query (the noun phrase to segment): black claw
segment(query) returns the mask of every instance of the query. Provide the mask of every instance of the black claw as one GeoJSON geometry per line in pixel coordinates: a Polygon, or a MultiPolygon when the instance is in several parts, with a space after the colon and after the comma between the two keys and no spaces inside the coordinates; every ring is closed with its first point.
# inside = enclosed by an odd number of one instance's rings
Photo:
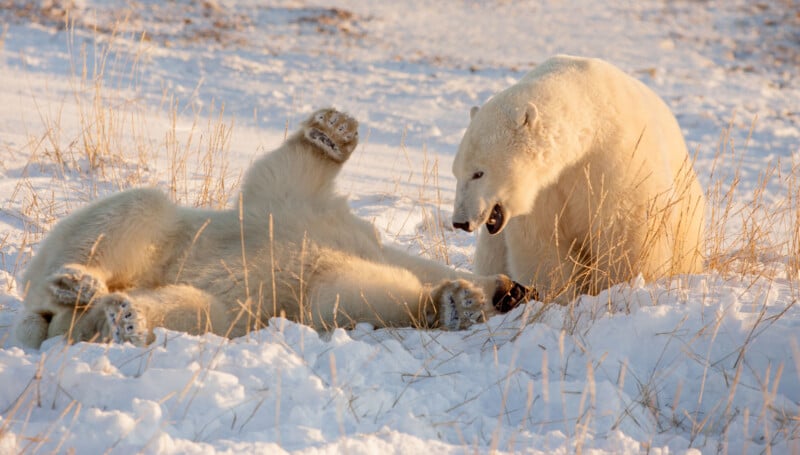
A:
{"type": "Polygon", "coordinates": [[[522,298],[526,301],[530,301],[532,300],[539,301],[540,297],[538,292],[535,287],[528,287],[515,282],[515,286],[520,288],[524,294],[522,298]]]}
{"type": "Polygon", "coordinates": [[[520,304],[532,300],[538,300],[538,293],[535,288],[529,288],[519,283],[508,280],[510,286],[502,286],[498,288],[493,297],[493,304],[496,309],[502,313],[508,312],[520,304]]]}

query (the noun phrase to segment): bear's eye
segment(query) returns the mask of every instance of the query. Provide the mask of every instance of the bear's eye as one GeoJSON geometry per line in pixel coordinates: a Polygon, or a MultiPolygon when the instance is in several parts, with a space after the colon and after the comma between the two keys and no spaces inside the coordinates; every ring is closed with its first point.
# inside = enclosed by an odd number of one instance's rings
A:
{"type": "Polygon", "coordinates": [[[472,179],[474,180],[479,179],[484,175],[483,171],[477,171],[472,175],[472,179]]]}

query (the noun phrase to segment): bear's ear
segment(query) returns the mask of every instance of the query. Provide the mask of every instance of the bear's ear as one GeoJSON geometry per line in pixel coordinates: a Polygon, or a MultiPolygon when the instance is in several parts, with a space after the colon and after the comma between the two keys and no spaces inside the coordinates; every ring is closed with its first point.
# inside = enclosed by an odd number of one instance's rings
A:
{"type": "Polygon", "coordinates": [[[479,110],[479,107],[477,106],[473,106],[470,110],[470,120],[473,120],[479,110]]]}
{"type": "Polygon", "coordinates": [[[539,115],[538,110],[534,104],[529,102],[524,105],[515,107],[509,114],[512,120],[518,129],[523,127],[532,128],[535,126],[539,119],[539,115]]]}
{"type": "Polygon", "coordinates": [[[539,119],[539,111],[533,103],[528,103],[522,106],[515,106],[506,110],[506,113],[511,124],[512,128],[519,129],[523,127],[533,129],[536,125],[539,119]]]}

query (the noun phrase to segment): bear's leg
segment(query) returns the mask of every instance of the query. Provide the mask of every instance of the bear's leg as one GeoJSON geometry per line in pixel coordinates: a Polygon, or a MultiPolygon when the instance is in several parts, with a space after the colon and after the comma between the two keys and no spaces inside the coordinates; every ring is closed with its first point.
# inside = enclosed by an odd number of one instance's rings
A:
{"type": "Polygon", "coordinates": [[[151,189],[135,189],[109,196],[80,209],[58,223],[44,240],[25,273],[23,284],[25,291],[24,306],[29,314],[39,314],[39,318],[23,318],[26,325],[15,330],[23,344],[38,348],[42,341],[32,334],[51,336],[66,334],[71,330],[71,339],[84,339],[77,332],[94,332],[94,324],[90,319],[78,330],[72,325],[78,323],[86,308],[76,311],[76,306],[91,305],[92,300],[107,293],[109,286],[120,288],[134,286],[142,282],[150,283],[161,279],[160,268],[153,263],[170,256],[179,217],[175,206],[162,192],[151,189]],[[46,330],[41,330],[42,320],[47,324],[46,330]]]}
{"type": "Polygon", "coordinates": [[[271,198],[278,198],[283,204],[292,197],[304,200],[322,195],[328,199],[334,192],[332,185],[340,171],[343,163],[347,161],[358,144],[358,122],[346,114],[333,109],[321,109],[309,116],[281,147],[257,160],[247,171],[242,186],[243,203],[247,206],[257,208],[256,212],[263,213],[263,205],[271,198]]]}
{"type": "MultiPolygon", "coordinates": [[[[26,346],[38,348],[47,337],[49,322],[44,314],[30,312],[24,311],[17,320],[15,324],[14,331],[16,339],[26,346]]],[[[52,314],[47,314],[47,317],[52,317],[52,314]]]]}
{"type": "Polygon", "coordinates": [[[531,286],[537,290],[541,301],[548,303],[553,302],[561,304],[568,304],[576,297],[586,292],[586,284],[590,275],[591,268],[586,267],[586,261],[591,259],[581,249],[568,241],[556,242],[548,239],[549,235],[544,234],[537,236],[531,236],[529,243],[509,251],[509,263],[511,275],[517,277],[529,277],[525,284],[531,286]]]}
{"type": "Polygon", "coordinates": [[[16,322],[14,332],[17,339],[27,347],[38,348],[44,340],[50,337],[67,333],[76,317],[84,313],[87,305],[93,298],[107,292],[105,285],[94,273],[82,273],[86,269],[79,265],[69,264],[59,268],[53,273],[33,273],[40,264],[32,264],[26,273],[24,306],[25,312],[16,322]]]}
{"type": "Polygon", "coordinates": [[[92,311],[94,304],[88,306],[84,305],[74,305],[62,311],[54,313],[48,327],[47,338],[63,335],[69,343],[75,342],[98,340],[103,338],[102,330],[105,322],[92,311]]]}
{"type": "Polygon", "coordinates": [[[305,300],[300,302],[298,312],[291,315],[292,319],[319,329],[329,329],[335,327],[351,327],[360,322],[368,322],[377,327],[408,326],[428,326],[428,314],[434,314],[430,299],[430,289],[425,287],[418,278],[407,270],[369,261],[356,257],[349,257],[345,260],[327,265],[311,280],[305,300]]]}
{"type": "Polygon", "coordinates": [[[29,288],[26,292],[25,301],[25,313],[17,320],[14,332],[18,340],[26,346],[38,348],[45,339],[64,334],[71,340],[81,341],[89,339],[96,333],[96,322],[87,317],[88,307],[94,300],[108,291],[103,279],[98,272],[78,264],[65,264],[51,274],[28,282],[29,288]]]}
{"type": "Polygon", "coordinates": [[[496,310],[486,298],[483,288],[465,279],[444,280],[436,285],[423,283],[415,274],[404,268],[382,263],[377,263],[353,257],[344,262],[325,267],[326,271],[316,276],[310,286],[308,302],[300,311],[305,314],[300,321],[321,329],[343,326],[350,327],[359,322],[368,322],[379,327],[398,327],[405,326],[428,327],[436,326],[450,330],[462,329],[483,320],[484,315],[494,314],[496,310]]]}
{"type": "Polygon", "coordinates": [[[101,297],[95,304],[95,311],[105,318],[103,332],[115,342],[130,342],[139,347],[151,343],[154,339],[152,328],[159,327],[195,334],[210,332],[232,337],[243,335],[237,321],[236,315],[226,311],[213,295],[194,287],[186,285],[171,285],[152,289],[136,289],[126,292],[114,292],[101,297]]]}
{"type": "Polygon", "coordinates": [[[491,297],[492,303],[497,311],[503,313],[530,299],[538,299],[538,294],[535,289],[526,287],[513,281],[507,276],[501,273],[486,276],[457,270],[444,264],[417,256],[413,256],[395,248],[386,246],[382,250],[387,263],[411,271],[422,283],[438,283],[448,280],[465,280],[481,288],[484,294],[491,297]]]}
{"type": "Polygon", "coordinates": [[[507,258],[507,249],[504,231],[493,235],[488,233],[485,227],[480,227],[478,234],[474,258],[474,269],[475,273],[482,275],[509,274],[507,258]]]}

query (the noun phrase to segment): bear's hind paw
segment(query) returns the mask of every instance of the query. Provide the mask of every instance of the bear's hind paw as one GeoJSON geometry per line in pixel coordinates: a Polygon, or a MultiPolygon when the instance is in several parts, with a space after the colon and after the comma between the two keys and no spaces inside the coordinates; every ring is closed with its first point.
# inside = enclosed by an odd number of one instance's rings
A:
{"type": "Polygon", "coordinates": [[[119,343],[130,342],[136,346],[145,346],[150,342],[151,334],[148,328],[145,320],[135,308],[127,293],[116,292],[105,296],[97,303],[102,307],[105,314],[110,337],[113,341],[119,343]]]}
{"type": "Polygon", "coordinates": [[[93,299],[108,292],[106,285],[101,279],[95,276],[84,267],[76,264],[68,264],[62,266],[59,270],[49,277],[49,289],[59,303],[67,305],[86,305],[93,299]]]}
{"type": "Polygon", "coordinates": [[[305,123],[304,137],[322,151],[335,162],[342,163],[348,159],[358,142],[358,122],[348,115],[333,109],[320,109],[310,116],[305,123]]]}

